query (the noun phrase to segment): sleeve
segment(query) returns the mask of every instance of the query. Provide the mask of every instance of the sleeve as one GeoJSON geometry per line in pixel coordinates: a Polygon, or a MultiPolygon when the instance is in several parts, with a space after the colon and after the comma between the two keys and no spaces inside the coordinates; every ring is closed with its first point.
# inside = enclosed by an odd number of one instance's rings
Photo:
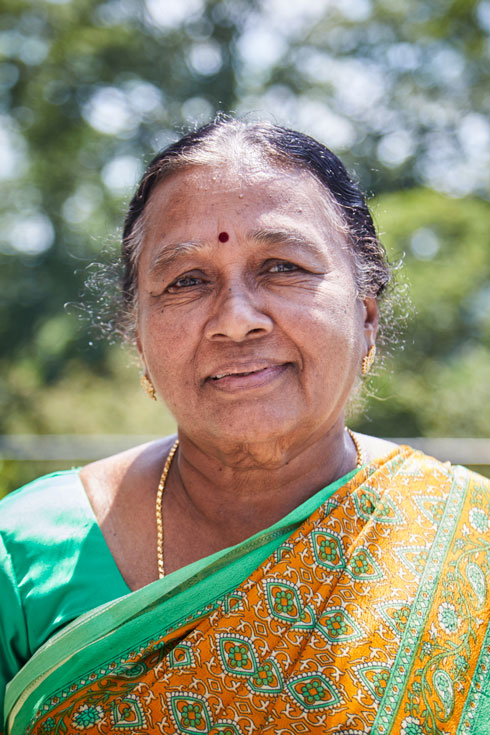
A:
{"type": "Polygon", "coordinates": [[[11,558],[1,534],[0,535],[0,716],[0,735],[2,731],[4,719],[4,702],[6,685],[22,667],[29,656],[27,631],[25,617],[20,595],[16,580],[11,558]]]}

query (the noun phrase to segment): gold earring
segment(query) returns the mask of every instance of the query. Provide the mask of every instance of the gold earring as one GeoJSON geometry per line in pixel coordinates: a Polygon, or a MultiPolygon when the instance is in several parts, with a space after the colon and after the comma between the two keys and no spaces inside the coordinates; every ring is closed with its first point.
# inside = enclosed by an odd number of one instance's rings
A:
{"type": "Polygon", "coordinates": [[[376,347],[373,343],[368,352],[364,357],[362,361],[362,374],[364,375],[368,374],[374,362],[376,353],[376,347]]]}
{"type": "Polygon", "coordinates": [[[150,379],[144,374],[140,378],[141,385],[143,389],[151,399],[155,401],[157,400],[154,387],[150,379]]]}

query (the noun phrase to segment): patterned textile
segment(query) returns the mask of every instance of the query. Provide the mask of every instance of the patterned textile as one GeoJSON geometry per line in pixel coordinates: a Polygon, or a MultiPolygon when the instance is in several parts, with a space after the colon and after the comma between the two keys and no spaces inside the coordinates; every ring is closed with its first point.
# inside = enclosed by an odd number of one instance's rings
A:
{"type": "Polygon", "coordinates": [[[167,630],[156,640],[144,641],[126,652],[113,651],[108,661],[93,661],[82,676],[51,690],[23,730],[13,728],[8,732],[35,735],[127,733],[133,735],[148,733],[198,735],[306,734],[339,735],[384,734],[429,735],[484,733],[479,724],[486,699],[483,695],[490,665],[490,598],[487,581],[490,577],[490,481],[461,468],[453,468],[403,446],[384,461],[375,462],[358,473],[329,499],[239,587],[215,601],[204,600],[201,609],[174,630],[167,630]]]}

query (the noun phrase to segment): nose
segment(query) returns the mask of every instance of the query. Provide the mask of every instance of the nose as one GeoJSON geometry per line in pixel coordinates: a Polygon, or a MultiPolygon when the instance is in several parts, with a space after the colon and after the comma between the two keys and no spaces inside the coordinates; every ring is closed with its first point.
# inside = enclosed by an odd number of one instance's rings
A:
{"type": "Polygon", "coordinates": [[[209,320],[206,326],[206,335],[209,340],[231,340],[235,342],[242,342],[248,339],[261,337],[270,333],[273,328],[273,322],[271,318],[254,299],[254,295],[244,288],[230,287],[217,302],[215,312],[209,320]]]}

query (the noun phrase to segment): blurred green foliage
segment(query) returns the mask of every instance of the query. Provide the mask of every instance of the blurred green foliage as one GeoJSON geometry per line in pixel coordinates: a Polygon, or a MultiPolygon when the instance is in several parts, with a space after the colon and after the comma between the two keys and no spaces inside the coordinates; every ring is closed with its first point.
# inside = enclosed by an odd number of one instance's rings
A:
{"type": "Polygon", "coordinates": [[[360,429],[387,436],[490,436],[490,271],[488,236],[490,224],[490,207],[488,202],[468,197],[457,199],[430,190],[413,189],[383,195],[373,205],[373,212],[392,263],[402,258],[402,268],[398,273],[401,296],[398,311],[404,329],[399,344],[394,343],[386,367],[374,381],[375,397],[369,400],[365,413],[357,422],[360,429]]]}
{"type": "MultiPolygon", "coordinates": [[[[490,435],[490,329],[489,186],[490,140],[488,78],[490,47],[490,3],[486,0],[453,0],[445,4],[413,0],[344,0],[285,3],[280,0],[48,0],[3,0],[0,33],[0,342],[0,433],[147,433],[168,431],[172,420],[140,393],[136,362],[119,348],[93,338],[88,319],[80,319],[77,305],[90,264],[115,247],[128,197],[145,163],[187,126],[207,122],[218,110],[269,118],[305,130],[332,147],[358,175],[364,189],[379,194],[370,203],[392,261],[404,260],[402,292],[408,290],[413,306],[399,301],[404,333],[371,386],[378,397],[367,399],[364,410],[352,420],[359,429],[387,436],[431,435],[482,436],[490,435]]],[[[7,463],[3,472],[13,483],[16,469],[7,463]]]]}

